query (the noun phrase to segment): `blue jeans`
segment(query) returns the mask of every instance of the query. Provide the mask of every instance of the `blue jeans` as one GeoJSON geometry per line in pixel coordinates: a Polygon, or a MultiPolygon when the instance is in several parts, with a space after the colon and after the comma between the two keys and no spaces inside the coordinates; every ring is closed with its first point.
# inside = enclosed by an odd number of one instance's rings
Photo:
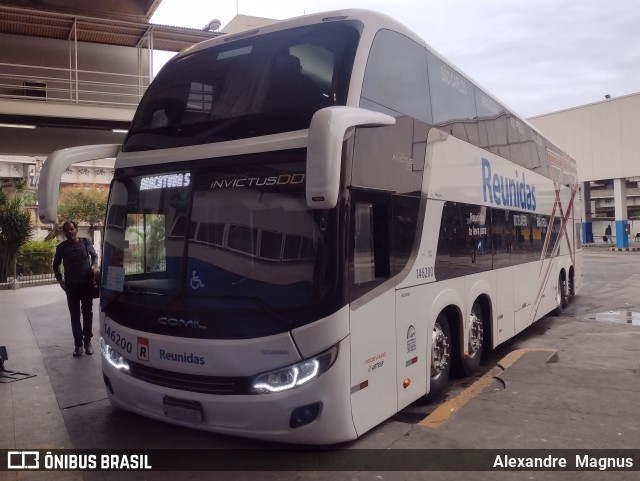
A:
{"type": "Polygon", "coordinates": [[[87,282],[82,284],[66,284],[66,293],[71,320],[71,325],[75,346],[80,347],[85,343],[90,341],[92,337],[92,328],[93,314],[92,312],[93,300],[91,288],[87,282]],[[83,322],[81,323],[81,312],[83,322]]]}

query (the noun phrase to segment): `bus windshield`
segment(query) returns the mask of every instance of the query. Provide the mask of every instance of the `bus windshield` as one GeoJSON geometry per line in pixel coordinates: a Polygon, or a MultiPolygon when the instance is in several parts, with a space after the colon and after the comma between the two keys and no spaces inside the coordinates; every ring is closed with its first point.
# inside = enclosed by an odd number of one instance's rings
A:
{"type": "Polygon", "coordinates": [[[186,164],[177,169],[127,175],[119,171],[113,183],[105,229],[102,309],[117,322],[149,332],[159,332],[186,337],[219,338],[241,338],[256,337],[283,332],[319,318],[336,284],[335,267],[328,264],[338,256],[331,254],[336,236],[332,211],[310,210],[306,204],[304,185],[304,150],[257,155],[261,162],[248,165],[235,157],[232,165],[221,166],[219,159],[186,164]],[[277,156],[280,162],[270,161],[277,156]]]}
{"type": "Polygon", "coordinates": [[[304,27],[251,37],[205,49],[174,59],[163,68],[143,97],[124,143],[123,151],[139,151],[225,141],[304,129],[308,128],[313,114],[320,108],[335,105],[345,105],[354,57],[359,37],[358,22],[337,22],[304,27]]]}

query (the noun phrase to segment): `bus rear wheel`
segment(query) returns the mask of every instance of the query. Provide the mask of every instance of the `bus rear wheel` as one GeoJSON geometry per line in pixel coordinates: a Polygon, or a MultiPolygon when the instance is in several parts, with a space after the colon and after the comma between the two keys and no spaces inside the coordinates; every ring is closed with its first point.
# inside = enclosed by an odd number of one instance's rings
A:
{"type": "Polygon", "coordinates": [[[435,322],[432,334],[431,364],[430,367],[430,389],[425,398],[428,402],[437,401],[443,394],[448,382],[451,368],[451,337],[449,323],[444,313],[440,313],[435,322]]]}
{"type": "Polygon", "coordinates": [[[568,304],[566,290],[566,281],[564,277],[560,275],[558,280],[558,284],[556,296],[556,300],[557,306],[552,312],[554,316],[559,316],[567,305],[568,304]]]}
{"type": "Polygon", "coordinates": [[[473,376],[480,363],[484,345],[484,322],[481,307],[479,302],[475,301],[472,307],[469,318],[470,325],[468,351],[463,349],[462,357],[460,365],[462,369],[462,373],[466,376],[473,376]]]}

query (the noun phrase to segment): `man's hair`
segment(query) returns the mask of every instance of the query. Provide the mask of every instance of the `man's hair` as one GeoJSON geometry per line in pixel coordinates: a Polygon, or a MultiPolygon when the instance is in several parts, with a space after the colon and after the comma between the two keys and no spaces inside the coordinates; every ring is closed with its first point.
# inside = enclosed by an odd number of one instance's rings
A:
{"type": "Polygon", "coordinates": [[[78,228],[76,223],[74,221],[68,220],[63,223],[62,228],[63,232],[65,230],[65,226],[69,225],[70,224],[73,226],[76,231],[77,231],[78,228]]]}

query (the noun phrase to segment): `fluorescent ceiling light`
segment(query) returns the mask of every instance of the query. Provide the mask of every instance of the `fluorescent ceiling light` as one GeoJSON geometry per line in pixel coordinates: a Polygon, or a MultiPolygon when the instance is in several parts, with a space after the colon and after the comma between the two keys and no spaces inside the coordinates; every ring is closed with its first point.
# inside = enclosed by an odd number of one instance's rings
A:
{"type": "Polygon", "coordinates": [[[34,125],[20,124],[16,124],[0,123],[0,127],[9,128],[15,128],[30,129],[34,129],[37,127],[34,125]]]}
{"type": "Polygon", "coordinates": [[[114,133],[126,133],[129,131],[125,129],[112,129],[110,130],[114,133]]]}

